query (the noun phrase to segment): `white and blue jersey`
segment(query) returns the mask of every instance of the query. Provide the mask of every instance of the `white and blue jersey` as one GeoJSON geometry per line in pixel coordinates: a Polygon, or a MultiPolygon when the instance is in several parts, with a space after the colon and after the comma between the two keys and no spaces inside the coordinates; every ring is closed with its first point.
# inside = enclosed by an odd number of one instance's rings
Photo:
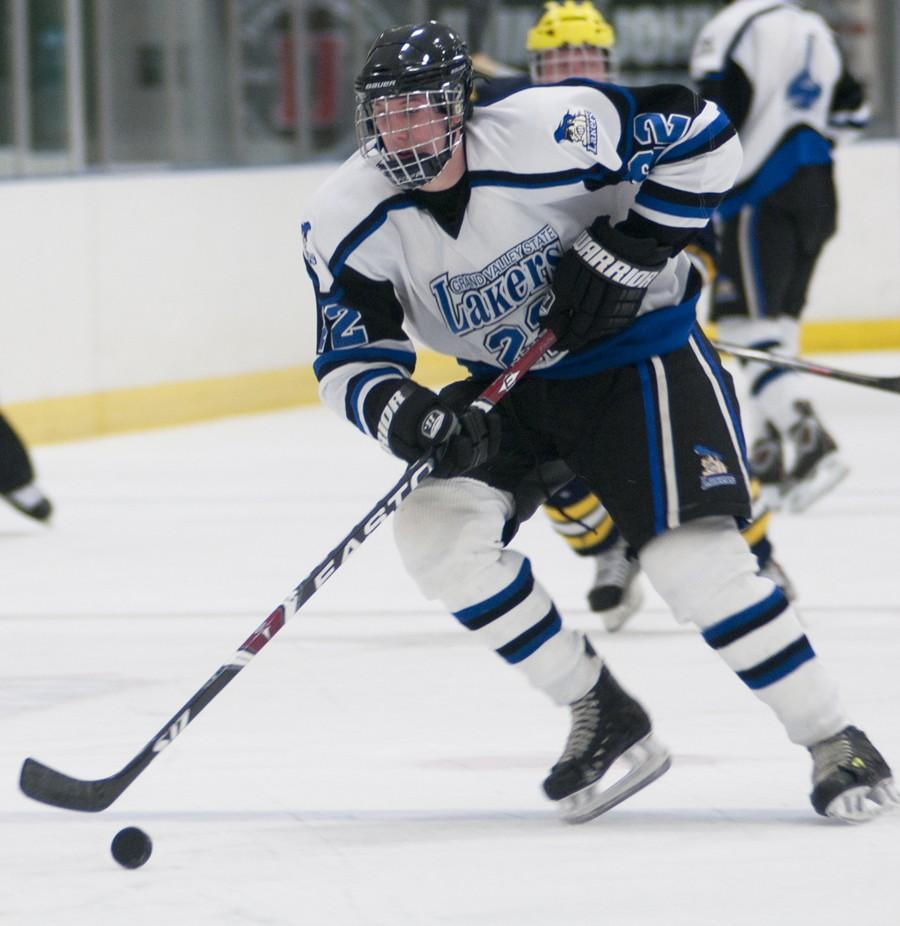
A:
{"type": "Polygon", "coordinates": [[[723,202],[719,215],[726,219],[736,214],[744,205],[757,203],[782,186],[805,166],[831,163],[833,143],[844,130],[864,128],[868,111],[860,86],[847,72],[833,34],[822,17],[787,0],[735,0],[708,22],[697,38],[691,59],[690,72],[704,96],[716,101],[727,112],[739,133],[745,157],[733,190],[723,202]]]}
{"type": "Polygon", "coordinates": [[[318,191],[302,224],[307,269],[315,287],[318,307],[318,344],[315,368],[323,401],[371,435],[378,415],[365,404],[376,385],[414,373],[415,341],[487,375],[510,365],[539,334],[539,312],[548,295],[556,263],[583,230],[601,215],[673,247],[675,253],[647,291],[635,322],[623,332],[575,354],[555,353],[546,357],[532,375],[554,378],[580,377],[671,351],[687,343],[694,321],[699,279],[679,247],[706,224],[738,172],[742,153],[734,129],[718,107],[677,86],[627,88],[573,79],[562,84],[527,88],[476,110],[465,126],[468,199],[458,220],[448,225],[423,204],[430,194],[401,191],[358,153],[349,158],[318,191]]]}

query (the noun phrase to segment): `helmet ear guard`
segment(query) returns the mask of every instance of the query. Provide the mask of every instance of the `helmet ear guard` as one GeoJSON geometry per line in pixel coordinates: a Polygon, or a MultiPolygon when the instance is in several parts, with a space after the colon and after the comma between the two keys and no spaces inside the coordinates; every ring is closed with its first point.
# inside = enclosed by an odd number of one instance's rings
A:
{"type": "MultiPolygon", "coordinates": [[[[357,104],[356,125],[359,150],[363,157],[375,159],[378,166],[392,182],[404,189],[414,189],[427,183],[438,175],[462,140],[464,123],[471,109],[472,64],[465,43],[454,31],[440,23],[430,22],[397,27],[383,32],[374,43],[355,82],[357,104]],[[383,124],[379,126],[380,115],[402,123],[403,144],[386,141],[383,124]],[[418,136],[426,135],[429,126],[434,128],[429,138],[407,139],[414,131],[418,136]],[[438,118],[428,119],[429,111],[438,118]],[[378,114],[379,102],[384,111],[378,114]]],[[[387,134],[397,134],[398,130],[391,128],[387,134]]]]}

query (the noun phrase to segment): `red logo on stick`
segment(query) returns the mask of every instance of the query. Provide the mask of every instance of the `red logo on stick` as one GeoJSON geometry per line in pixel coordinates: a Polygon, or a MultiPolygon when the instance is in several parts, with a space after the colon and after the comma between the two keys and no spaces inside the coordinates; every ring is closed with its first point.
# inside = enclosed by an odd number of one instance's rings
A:
{"type": "Polygon", "coordinates": [[[239,649],[256,655],[266,644],[284,625],[286,620],[284,606],[280,604],[247,639],[239,649]]]}

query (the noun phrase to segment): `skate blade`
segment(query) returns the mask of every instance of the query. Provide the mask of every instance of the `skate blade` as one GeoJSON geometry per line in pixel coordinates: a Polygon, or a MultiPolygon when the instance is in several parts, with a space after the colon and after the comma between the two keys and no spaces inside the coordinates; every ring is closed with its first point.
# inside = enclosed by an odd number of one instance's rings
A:
{"type": "Polygon", "coordinates": [[[614,608],[599,613],[605,628],[608,632],[618,632],[638,610],[643,602],[643,592],[639,579],[635,578],[627,590],[621,603],[614,608]]]}
{"type": "Polygon", "coordinates": [[[562,821],[573,825],[587,822],[604,813],[645,787],[665,773],[671,767],[671,757],[668,751],[651,733],[638,742],[619,757],[630,765],[629,771],[607,788],[601,790],[605,776],[592,784],[558,801],[559,814],[562,821]]]}
{"type": "Polygon", "coordinates": [[[872,787],[864,786],[849,789],[834,799],[826,808],[825,816],[847,823],[862,823],[867,822],[885,813],[900,807],[900,796],[891,778],[883,780],[872,787]]]}
{"type": "Polygon", "coordinates": [[[811,505],[838,485],[850,473],[850,467],[834,452],[822,459],[806,478],[786,488],[782,498],[782,505],[785,510],[795,513],[800,513],[808,509],[811,505]]]}

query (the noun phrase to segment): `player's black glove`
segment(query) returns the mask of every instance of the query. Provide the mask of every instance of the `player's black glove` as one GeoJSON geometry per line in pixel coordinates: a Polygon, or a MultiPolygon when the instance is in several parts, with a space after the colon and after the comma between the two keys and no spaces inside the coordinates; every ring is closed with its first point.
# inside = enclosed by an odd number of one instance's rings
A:
{"type": "Polygon", "coordinates": [[[471,407],[458,415],[440,400],[434,392],[411,381],[404,381],[389,397],[378,423],[378,438],[392,453],[408,462],[413,462],[429,449],[438,447],[438,462],[433,475],[439,478],[448,478],[460,475],[483,464],[496,455],[500,448],[501,424],[499,417],[471,407]]]}
{"type": "Polygon", "coordinates": [[[671,252],[669,248],[658,246],[655,240],[634,238],[610,226],[608,217],[601,217],[576,239],[572,247],[561,256],[551,286],[556,299],[541,323],[557,335],[557,348],[572,351],[617,333],[632,323],[647,289],[663,268],[671,252]]]}

